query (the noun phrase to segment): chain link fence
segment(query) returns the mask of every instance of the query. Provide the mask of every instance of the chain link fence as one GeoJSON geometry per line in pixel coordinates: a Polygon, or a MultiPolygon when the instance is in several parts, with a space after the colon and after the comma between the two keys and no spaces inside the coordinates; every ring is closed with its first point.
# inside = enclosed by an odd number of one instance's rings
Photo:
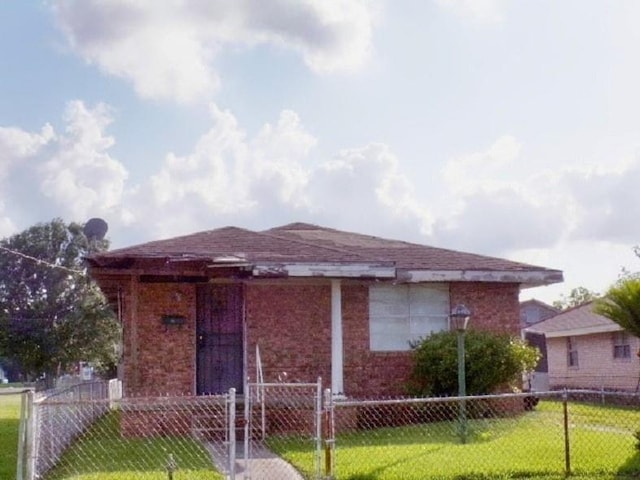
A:
{"type": "Polygon", "coordinates": [[[236,399],[233,390],[226,395],[206,397],[167,397],[52,401],[33,405],[38,419],[55,413],[56,422],[48,420],[54,431],[63,430],[63,424],[76,424],[76,432],[70,442],[61,434],[45,438],[40,426],[33,461],[37,467],[32,478],[50,480],[247,479],[341,479],[350,480],[397,479],[445,479],[466,480],[521,478],[559,479],[571,474],[581,479],[640,478],[640,456],[638,432],[640,428],[640,399],[639,395],[590,390],[445,398],[393,399],[358,401],[335,398],[318,384],[250,384],[244,396],[236,399]],[[55,439],[59,439],[60,449],[50,448],[55,439]],[[59,450],[57,458],[49,454],[59,450]]]}

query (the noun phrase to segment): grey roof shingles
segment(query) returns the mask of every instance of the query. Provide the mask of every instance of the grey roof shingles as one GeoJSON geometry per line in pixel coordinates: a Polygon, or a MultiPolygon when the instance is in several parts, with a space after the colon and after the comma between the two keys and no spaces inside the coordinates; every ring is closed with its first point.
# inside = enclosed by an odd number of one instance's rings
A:
{"type": "Polygon", "coordinates": [[[242,258],[248,262],[275,263],[374,263],[392,265],[399,269],[444,271],[465,270],[515,272],[525,272],[538,271],[556,273],[561,278],[560,271],[498,258],[427,246],[413,243],[342,231],[304,223],[294,223],[262,231],[253,231],[236,227],[226,227],[142,244],[93,255],[88,260],[95,266],[107,265],[110,259],[137,258],[180,258],[213,259],[217,257],[234,256],[242,258]]]}
{"type": "Polygon", "coordinates": [[[544,320],[529,327],[525,330],[537,333],[542,333],[553,336],[561,332],[565,332],[569,335],[572,332],[576,332],[588,330],[591,331],[600,330],[604,331],[617,330],[616,324],[607,318],[594,312],[593,309],[593,302],[588,302],[578,306],[574,307],[564,311],[548,319],[544,320]]]}

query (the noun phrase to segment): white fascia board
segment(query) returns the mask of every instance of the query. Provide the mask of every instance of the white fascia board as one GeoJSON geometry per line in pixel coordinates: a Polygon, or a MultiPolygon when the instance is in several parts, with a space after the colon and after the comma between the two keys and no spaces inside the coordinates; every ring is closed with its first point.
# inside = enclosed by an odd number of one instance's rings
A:
{"type": "Polygon", "coordinates": [[[337,264],[315,263],[296,263],[294,264],[273,264],[255,265],[252,272],[254,277],[268,277],[277,276],[300,277],[322,277],[345,278],[368,278],[391,279],[396,278],[396,269],[392,266],[385,266],[377,264],[337,264]]]}
{"type": "Polygon", "coordinates": [[[398,280],[409,283],[428,282],[452,282],[456,281],[475,282],[516,283],[526,286],[538,286],[561,282],[563,281],[562,272],[550,270],[510,271],[482,270],[403,270],[398,272],[398,280]]]}
{"type": "Polygon", "coordinates": [[[602,333],[618,332],[624,330],[619,325],[615,324],[609,325],[599,325],[572,329],[560,330],[547,333],[533,330],[529,330],[535,333],[544,333],[546,338],[554,338],[586,335],[602,333]]]}
{"type": "Polygon", "coordinates": [[[562,330],[555,330],[551,332],[544,332],[535,328],[535,324],[522,330],[526,332],[541,334],[548,338],[571,337],[576,337],[580,335],[592,335],[598,333],[620,332],[624,329],[619,325],[615,323],[608,325],[594,325],[590,327],[570,328],[562,330]]]}

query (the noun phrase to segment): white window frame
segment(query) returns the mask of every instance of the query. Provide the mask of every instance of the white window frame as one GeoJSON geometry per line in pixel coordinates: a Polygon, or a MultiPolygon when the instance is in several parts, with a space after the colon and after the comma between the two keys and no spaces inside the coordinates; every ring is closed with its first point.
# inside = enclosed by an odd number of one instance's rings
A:
{"type": "Polygon", "coordinates": [[[370,286],[369,293],[369,345],[371,351],[376,352],[409,351],[412,343],[428,336],[433,332],[448,330],[449,304],[449,284],[437,283],[427,284],[378,284],[370,286]]]}

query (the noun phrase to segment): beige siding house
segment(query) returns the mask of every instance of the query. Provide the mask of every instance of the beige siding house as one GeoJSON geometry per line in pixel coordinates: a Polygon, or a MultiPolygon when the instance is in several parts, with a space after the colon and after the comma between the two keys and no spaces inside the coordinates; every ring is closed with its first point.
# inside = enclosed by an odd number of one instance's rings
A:
{"type": "Polygon", "coordinates": [[[640,346],[640,339],[624,331],[620,326],[608,319],[593,312],[593,303],[589,302],[561,313],[553,317],[526,328],[526,332],[545,334],[546,343],[549,383],[551,389],[567,387],[572,388],[590,388],[633,391],[638,389],[640,374],[640,360],[638,353],[640,346]]]}

